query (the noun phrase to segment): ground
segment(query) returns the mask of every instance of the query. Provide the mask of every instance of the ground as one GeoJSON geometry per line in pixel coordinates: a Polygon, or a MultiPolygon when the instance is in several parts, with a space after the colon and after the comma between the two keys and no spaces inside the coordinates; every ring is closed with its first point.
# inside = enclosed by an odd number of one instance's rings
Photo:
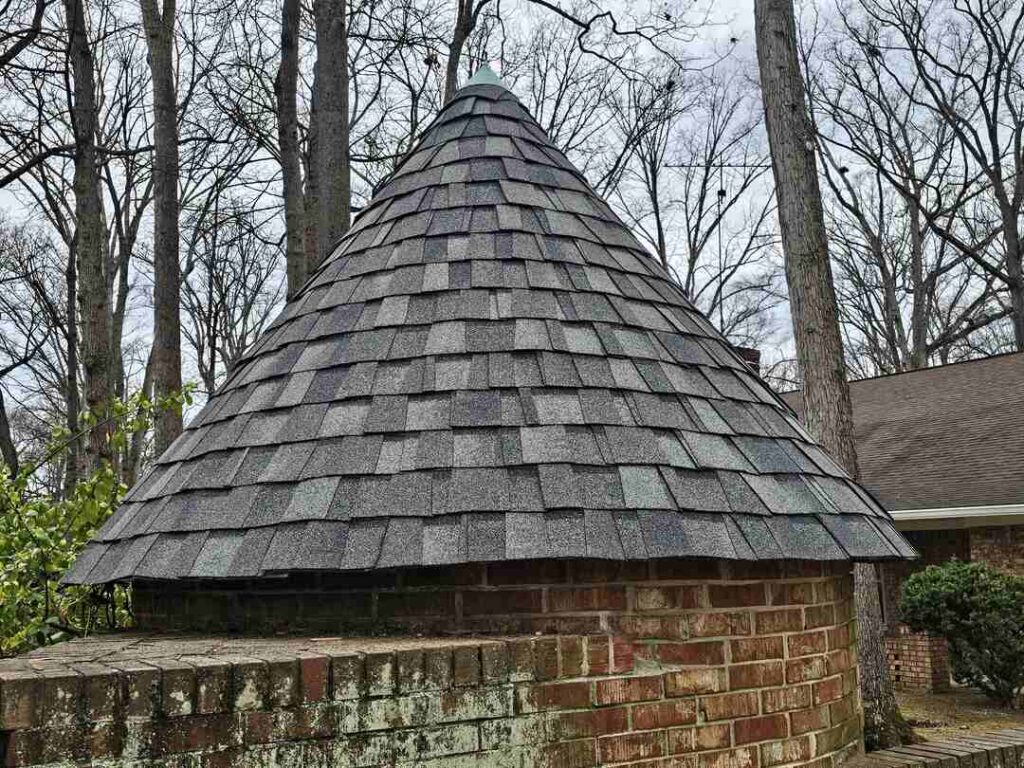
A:
{"type": "Polygon", "coordinates": [[[1024,727],[1024,710],[1013,710],[1001,708],[974,689],[956,688],[948,693],[918,693],[904,692],[897,694],[902,713],[914,728],[916,733],[925,740],[934,741],[960,736],[966,733],[990,731],[1016,727],[1024,727]]]}

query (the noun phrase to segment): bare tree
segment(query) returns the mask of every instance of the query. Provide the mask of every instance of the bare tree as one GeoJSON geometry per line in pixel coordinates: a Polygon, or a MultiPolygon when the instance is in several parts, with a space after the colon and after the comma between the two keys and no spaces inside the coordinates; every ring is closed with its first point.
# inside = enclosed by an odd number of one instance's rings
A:
{"type": "Polygon", "coordinates": [[[306,256],[303,243],[304,213],[302,170],[297,103],[301,3],[297,0],[283,0],[282,7],[280,45],[280,62],[275,83],[277,107],[278,140],[284,207],[286,246],[285,250],[288,296],[293,296],[305,281],[307,272],[306,256]]]}
{"type": "MultiPolygon", "coordinates": [[[[0,28],[0,69],[14,61],[22,51],[29,47],[38,36],[42,28],[45,11],[51,0],[34,0],[31,4],[31,14],[26,25],[15,24],[12,28],[0,28]]],[[[20,8],[13,7],[15,0],[5,0],[0,6],[0,18],[13,20],[21,18],[20,8]]]]}
{"type": "MultiPolygon", "coordinates": [[[[793,0],[755,0],[756,39],[767,132],[770,145],[798,362],[803,382],[804,415],[809,429],[854,478],[858,471],[851,405],[814,151],[817,139],[805,104],[805,90],[798,54],[793,0]]],[[[904,725],[896,703],[885,652],[876,569],[871,563],[854,566],[862,695],[865,707],[865,728],[868,745],[886,747],[903,742],[904,725]]]]}
{"type": "MultiPolygon", "coordinates": [[[[157,0],[141,0],[142,17],[147,40],[153,92],[154,134],[153,169],[154,232],[153,244],[154,284],[153,292],[154,318],[152,370],[154,393],[157,398],[165,398],[182,390],[181,355],[179,232],[179,209],[178,186],[179,160],[176,92],[174,78],[175,0],[163,0],[158,7],[157,0]]],[[[167,448],[182,431],[182,414],[175,409],[167,408],[160,411],[155,424],[155,446],[158,453],[167,448]]]]}
{"type": "Polygon", "coordinates": [[[93,58],[87,33],[83,0],[65,0],[65,11],[68,28],[68,52],[74,84],[72,119],[75,141],[74,175],[75,223],[72,257],[78,259],[78,293],[81,310],[82,344],[81,358],[85,376],[86,404],[99,420],[88,436],[89,452],[93,465],[113,459],[105,414],[112,396],[111,313],[105,270],[107,257],[105,249],[106,227],[101,197],[96,143],[97,113],[93,58]]]}
{"type": "Polygon", "coordinates": [[[848,15],[845,26],[857,44],[871,55],[877,67],[888,75],[890,83],[952,133],[962,154],[963,188],[970,189],[973,177],[982,180],[985,204],[973,210],[989,221],[969,238],[934,219],[927,219],[929,227],[1004,286],[1008,294],[1016,349],[1024,351],[1024,272],[1021,222],[1024,211],[1024,52],[1021,41],[1024,30],[1024,4],[999,2],[962,3],[945,0],[924,4],[898,2],[894,0],[864,0],[856,15],[848,15]],[[987,248],[994,235],[999,239],[999,249],[987,248]]]}
{"type": "Polygon", "coordinates": [[[339,238],[349,228],[351,212],[351,185],[349,155],[349,83],[347,2],[343,0],[314,0],[314,11],[317,48],[311,113],[310,170],[307,189],[312,193],[312,200],[307,200],[306,210],[311,212],[315,234],[315,250],[307,247],[308,271],[313,272],[327,256],[339,238]]]}

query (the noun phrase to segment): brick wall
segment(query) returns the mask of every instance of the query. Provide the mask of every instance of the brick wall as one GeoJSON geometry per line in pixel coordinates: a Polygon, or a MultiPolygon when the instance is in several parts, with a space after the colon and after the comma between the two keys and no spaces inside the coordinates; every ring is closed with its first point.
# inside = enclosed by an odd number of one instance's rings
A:
{"type": "Polygon", "coordinates": [[[1019,574],[1024,574],[1024,526],[989,526],[969,529],[970,547],[969,559],[973,561],[984,562],[1000,569],[1019,574]]]}
{"type": "MultiPolygon", "coordinates": [[[[540,626],[552,616],[558,628],[605,626],[605,632],[510,638],[218,639],[120,636],[66,644],[0,664],[0,726],[6,766],[42,765],[62,760],[112,767],[245,766],[426,766],[436,768],[628,766],[638,768],[772,768],[796,764],[830,768],[859,748],[860,734],[850,576],[845,568],[797,564],[746,569],[661,563],[638,579],[607,571],[601,583],[578,566],[541,585],[537,571],[495,584],[499,570],[487,570],[485,583],[435,585],[435,595],[452,595],[446,615],[464,630],[495,616],[493,626],[540,626]]],[[[429,600],[409,597],[427,590],[404,579],[389,586],[367,586],[371,613],[394,600],[400,620],[413,622],[429,600]]],[[[205,598],[192,595],[163,617],[202,615],[205,598]]],[[[312,628],[323,614],[305,603],[288,614],[312,628]]]]}
{"type": "Polygon", "coordinates": [[[905,690],[938,692],[950,690],[950,671],[948,645],[944,639],[923,633],[913,633],[905,626],[901,626],[898,633],[885,638],[889,664],[894,684],[898,689],[905,690]]]}

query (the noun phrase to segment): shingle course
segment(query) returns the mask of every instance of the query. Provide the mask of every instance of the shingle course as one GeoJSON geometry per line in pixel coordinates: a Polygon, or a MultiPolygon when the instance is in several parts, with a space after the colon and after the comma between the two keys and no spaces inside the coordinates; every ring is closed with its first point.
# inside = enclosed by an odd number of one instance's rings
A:
{"type": "Polygon", "coordinates": [[[461,90],[389,181],[382,185],[325,264],[235,367],[224,385],[91,542],[65,578],[73,584],[144,578],[252,578],[288,570],[341,570],[556,556],[631,559],[662,557],[885,559],[912,555],[883,512],[796,426],[791,415],[756,378],[557,150],[518,102],[494,85],[461,90]]]}

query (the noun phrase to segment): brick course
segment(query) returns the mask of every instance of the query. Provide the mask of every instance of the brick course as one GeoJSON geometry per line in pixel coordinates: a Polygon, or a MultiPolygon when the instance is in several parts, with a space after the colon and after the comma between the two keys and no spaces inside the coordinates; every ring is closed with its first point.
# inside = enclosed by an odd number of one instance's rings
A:
{"type": "Polygon", "coordinates": [[[886,647],[889,665],[893,676],[893,683],[899,689],[904,690],[940,692],[950,690],[950,670],[948,644],[943,638],[921,633],[913,633],[905,626],[900,626],[898,633],[886,638],[886,647]]]}
{"type": "MultiPolygon", "coordinates": [[[[162,636],[114,636],[73,642],[0,664],[0,710],[6,766],[29,766],[64,761],[107,766],[390,766],[408,768],[627,766],[635,768],[756,768],[811,763],[828,768],[858,750],[860,737],[850,576],[842,567],[793,564],[755,573],[739,568],[689,571],[677,562],[643,578],[593,567],[541,584],[529,569],[481,584],[460,577],[437,589],[461,605],[466,594],[533,593],[536,597],[504,604],[525,614],[498,615],[497,625],[538,626],[548,619],[552,591],[574,625],[606,630],[589,633],[496,638],[206,638],[162,636]],[[823,605],[836,623],[819,625],[823,605]],[[609,631],[625,625],[639,630],[630,634],[609,631]]],[[[383,596],[420,594],[410,578],[366,591],[372,606],[383,596]]],[[[489,597],[478,603],[498,607],[502,601],[489,597]]]]}

